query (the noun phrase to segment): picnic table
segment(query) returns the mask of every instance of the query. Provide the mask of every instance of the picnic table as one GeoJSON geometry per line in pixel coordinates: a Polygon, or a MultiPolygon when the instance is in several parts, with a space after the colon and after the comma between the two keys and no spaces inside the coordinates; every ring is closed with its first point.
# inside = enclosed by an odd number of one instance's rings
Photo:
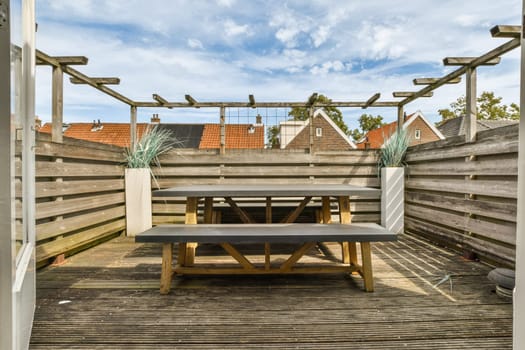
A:
{"type": "Polygon", "coordinates": [[[376,224],[367,223],[351,224],[350,197],[355,196],[362,198],[380,198],[381,192],[377,189],[344,184],[308,184],[223,184],[178,186],[153,192],[153,197],[186,197],[185,225],[173,224],[156,226],[136,236],[136,242],[159,242],[163,244],[163,258],[161,280],[161,293],[168,293],[170,289],[172,274],[218,274],[222,273],[259,274],[294,273],[357,272],[363,276],[366,291],[373,291],[373,283],[370,242],[378,241],[395,240],[397,235],[376,224]],[[345,266],[321,267],[296,267],[295,263],[317,243],[315,242],[340,242],[342,246],[342,259],[345,266]],[[241,265],[236,268],[206,268],[195,266],[195,251],[198,243],[218,243],[241,265]],[[212,223],[214,198],[222,198],[239,216],[244,225],[212,223]],[[257,224],[238,202],[238,198],[254,198],[265,197],[266,223],[257,224]],[[265,243],[265,262],[263,266],[256,266],[233,246],[241,243],[265,243]],[[321,198],[321,223],[313,224],[295,224],[295,219],[314,197],[321,198]],[[272,200],[278,198],[300,198],[299,204],[278,224],[272,222],[272,200]],[[270,244],[279,242],[302,243],[285,262],[276,266],[272,266],[270,244]],[[332,198],[336,198],[339,209],[339,223],[333,225],[330,204],[332,198]],[[197,225],[198,200],[204,197],[204,224],[197,225]],[[173,251],[173,243],[178,243],[178,257],[176,266],[172,267],[173,251]],[[358,263],[357,247],[356,243],[360,243],[362,264],[358,263]]]}

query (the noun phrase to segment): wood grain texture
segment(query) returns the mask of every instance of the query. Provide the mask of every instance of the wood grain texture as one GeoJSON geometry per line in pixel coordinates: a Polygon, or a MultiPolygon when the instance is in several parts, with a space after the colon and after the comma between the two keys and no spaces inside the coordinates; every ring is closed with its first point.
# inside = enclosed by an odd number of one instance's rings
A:
{"type": "MultiPolygon", "coordinates": [[[[172,283],[174,290],[170,295],[159,295],[160,259],[161,245],[145,246],[122,236],[69,258],[66,265],[39,270],[37,277],[37,302],[30,349],[152,349],[376,349],[380,350],[417,349],[502,349],[512,349],[512,303],[496,295],[486,276],[491,268],[478,262],[466,262],[452,251],[434,246],[423,240],[402,234],[399,241],[375,244],[373,249],[375,293],[362,293],[362,278],[340,274],[328,275],[233,276],[175,277],[172,283]],[[452,282],[433,287],[446,274],[451,274],[452,282]]],[[[340,258],[339,245],[327,245],[327,255],[312,249],[302,257],[309,262],[340,258]]],[[[202,247],[210,263],[224,261],[223,249],[216,246],[202,247]]],[[[263,255],[254,248],[246,246],[241,251],[251,258],[259,255],[263,264],[263,255]]],[[[272,246],[272,256],[278,260],[287,246],[272,246]]]]}

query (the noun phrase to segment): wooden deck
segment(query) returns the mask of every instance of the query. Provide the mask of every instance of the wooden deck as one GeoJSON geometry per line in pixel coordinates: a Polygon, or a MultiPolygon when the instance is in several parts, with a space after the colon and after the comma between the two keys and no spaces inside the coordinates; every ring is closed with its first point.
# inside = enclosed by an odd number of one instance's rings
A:
{"type": "MultiPolygon", "coordinates": [[[[37,306],[30,349],[499,349],[512,349],[512,304],[497,296],[486,276],[491,268],[480,263],[464,261],[456,254],[403,234],[397,242],[379,243],[373,245],[375,293],[364,293],[361,278],[341,275],[259,276],[197,276],[176,278],[170,295],[159,295],[161,245],[135,243],[132,239],[120,237],[71,257],[64,265],[42,269],[37,276],[37,306]],[[446,275],[452,276],[446,282],[434,287],[446,275]]],[[[305,260],[334,260],[340,255],[340,249],[334,245],[327,245],[324,249],[312,250],[305,260]]],[[[207,262],[224,259],[221,250],[214,246],[201,247],[207,262]]]]}

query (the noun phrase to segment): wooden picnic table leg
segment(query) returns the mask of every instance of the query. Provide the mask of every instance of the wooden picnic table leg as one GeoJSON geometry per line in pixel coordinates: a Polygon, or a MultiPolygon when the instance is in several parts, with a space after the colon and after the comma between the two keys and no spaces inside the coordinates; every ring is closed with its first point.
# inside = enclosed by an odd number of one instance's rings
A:
{"type": "Polygon", "coordinates": [[[160,293],[165,294],[169,293],[171,287],[171,283],[173,272],[172,262],[173,256],[173,243],[164,243],[162,247],[162,264],[160,286],[160,293]]]}
{"type": "Polygon", "coordinates": [[[362,275],[364,282],[364,287],[365,291],[370,292],[374,292],[374,285],[372,268],[371,247],[370,242],[361,242],[360,245],[361,245],[362,265],[362,275]]]}
{"type": "MultiPolygon", "coordinates": [[[[342,242],[342,249],[343,263],[348,263],[352,265],[357,265],[357,248],[355,242],[342,242]]],[[[351,224],[351,219],[350,202],[348,196],[338,196],[339,212],[340,220],[341,224],[351,224]]]]}
{"type": "Polygon", "coordinates": [[[205,197],[204,216],[204,223],[209,224],[213,223],[213,197],[205,197]]]}
{"type": "MultiPolygon", "coordinates": [[[[271,224],[273,219],[272,216],[272,198],[270,197],[266,197],[266,205],[265,216],[265,220],[267,224],[271,224]]],[[[265,259],[265,270],[269,270],[271,266],[271,262],[270,258],[271,250],[270,243],[266,242],[264,245],[265,259]]]]}
{"type": "MultiPolygon", "coordinates": [[[[197,224],[197,207],[198,197],[188,197],[187,200],[186,207],[185,220],[185,224],[197,224]]],[[[186,246],[185,262],[185,266],[193,266],[194,262],[195,255],[195,251],[197,247],[197,243],[187,243],[186,246]]]]}

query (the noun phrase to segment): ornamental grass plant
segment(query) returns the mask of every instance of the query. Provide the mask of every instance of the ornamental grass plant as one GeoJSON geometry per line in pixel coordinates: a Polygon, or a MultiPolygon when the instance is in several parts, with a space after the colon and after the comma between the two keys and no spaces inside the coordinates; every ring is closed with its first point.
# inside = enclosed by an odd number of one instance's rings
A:
{"type": "Polygon", "coordinates": [[[405,155],[409,145],[410,141],[409,135],[405,129],[400,129],[402,130],[398,130],[388,138],[380,152],[380,156],[379,165],[380,168],[387,167],[400,167],[404,166],[405,155]]]}
{"type": "Polygon", "coordinates": [[[148,127],[133,147],[131,146],[125,150],[125,162],[127,168],[145,168],[149,169],[153,179],[158,184],[154,175],[151,169],[151,166],[155,166],[160,167],[160,162],[158,157],[172,149],[177,142],[171,131],[166,129],[162,129],[157,126],[152,127],[148,127]]]}

